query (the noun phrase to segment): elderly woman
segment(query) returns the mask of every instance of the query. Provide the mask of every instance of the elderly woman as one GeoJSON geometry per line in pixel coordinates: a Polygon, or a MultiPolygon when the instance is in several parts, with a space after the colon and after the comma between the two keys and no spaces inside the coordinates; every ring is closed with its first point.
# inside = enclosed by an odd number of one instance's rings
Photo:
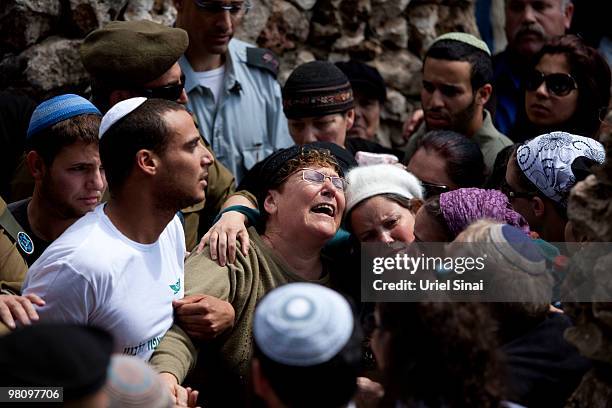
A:
{"type": "Polygon", "coordinates": [[[525,113],[511,133],[513,140],[523,141],[540,134],[553,131],[565,131],[595,138],[600,126],[599,113],[608,106],[610,95],[611,73],[607,62],[595,49],[588,46],[579,38],[573,35],[567,35],[555,39],[545,45],[535,58],[535,65],[525,79],[525,113]]]}
{"type": "Polygon", "coordinates": [[[185,270],[185,292],[187,296],[214,296],[232,303],[236,315],[234,327],[213,343],[201,343],[199,354],[189,336],[175,324],[161,342],[151,361],[170,386],[183,381],[198,359],[197,377],[208,406],[244,406],[246,380],[251,356],[251,331],[254,309],[259,299],[276,287],[289,282],[312,282],[339,288],[331,262],[320,255],[323,247],[339,228],[345,206],[344,190],[346,185],[342,171],[328,150],[295,146],[275,153],[265,164],[267,187],[259,202],[260,209],[265,218],[265,225],[258,232],[252,227],[249,231],[251,249],[246,257],[238,252],[235,264],[223,267],[212,261],[208,250],[187,258],[185,270]]]}
{"type": "Polygon", "coordinates": [[[443,193],[438,197],[433,197],[426,201],[417,213],[414,228],[416,241],[431,242],[451,242],[466,228],[472,223],[481,219],[488,219],[503,222],[516,227],[529,235],[530,229],[524,218],[513,209],[507,197],[502,193],[496,190],[486,190],[474,188],[465,188],[443,193]]]}
{"type": "Polygon", "coordinates": [[[414,175],[394,165],[382,164],[355,168],[347,174],[348,187],[346,192],[347,204],[346,226],[352,231],[357,239],[362,242],[377,242],[390,243],[396,241],[407,243],[414,241],[414,216],[421,203],[422,193],[421,183],[414,175]]]}

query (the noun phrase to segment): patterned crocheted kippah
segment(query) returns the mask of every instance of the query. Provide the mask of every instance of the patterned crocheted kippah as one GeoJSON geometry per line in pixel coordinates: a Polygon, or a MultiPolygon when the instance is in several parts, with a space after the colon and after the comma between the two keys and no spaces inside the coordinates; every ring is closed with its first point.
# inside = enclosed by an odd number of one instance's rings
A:
{"type": "Polygon", "coordinates": [[[465,43],[481,50],[491,56],[491,52],[489,48],[485,42],[470,34],[459,32],[451,32],[442,35],[436,38],[431,45],[433,46],[436,43],[443,40],[452,40],[465,43]]]}
{"type": "Polygon", "coordinates": [[[333,290],[317,284],[300,282],[287,284],[273,290],[262,299],[256,309],[253,324],[254,341],[264,354],[273,361],[290,366],[309,367],[327,362],[340,352],[350,339],[354,326],[353,314],[350,306],[343,296],[333,290]]]}
{"type": "Polygon", "coordinates": [[[91,102],[80,96],[73,94],[64,94],[50,99],[37,106],[32,115],[27,132],[27,138],[31,137],[35,134],[55,124],[72,117],[84,114],[95,114],[101,116],[100,112],[91,102]]]}
{"type": "Polygon", "coordinates": [[[349,80],[340,69],[330,62],[320,61],[313,61],[301,65],[294,70],[288,78],[282,91],[283,97],[283,106],[286,117],[292,119],[311,117],[318,117],[330,114],[345,112],[353,107],[354,103],[352,90],[349,80]]]}

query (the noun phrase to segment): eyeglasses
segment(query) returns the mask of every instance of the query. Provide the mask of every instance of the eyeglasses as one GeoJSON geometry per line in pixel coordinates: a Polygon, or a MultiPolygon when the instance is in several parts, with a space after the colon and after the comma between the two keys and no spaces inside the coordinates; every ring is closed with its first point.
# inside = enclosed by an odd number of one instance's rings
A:
{"type": "Polygon", "coordinates": [[[155,98],[168,100],[173,101],[177,101],[181,97],[184,87],[185,81],[185,77],[183,74],[181,77],[180,83],[176,84],[172,84],[160,87],[152,88],[145,88],[138,91],[143,95],[148,98],[155,98]]]}
{"type": "Polygon", "coordinates": [[[500,189],[509,199],[520,198],[524,198],[528,199],[533,197],[537,195],[535,192],[522,192],[514,191],[509,184],[505,181],[503,181],[500,187],[500,189]]]}
{"type": "Polygon", "coordinates": [[[528,91],[536,91],[540,86],[544,82],[548,91],[555,95],[560,97],[568,95],[573,90],[578,88],[575,80],[570,74],[556,73],[546,75],[539,71],[534,70],[526,76],[525,87],[528,91]]]}
{"type": "Polygon", "coordinates": [[[336,176],[329,176],[319,171],[312,169],[302,169],[302,179],[308,182],[320,184],[324,183],[326,179],[330,179],[331,182],[334,187],[339,190],[344,191],[348,184],[344,178],[336,176]]]}
{"type": "Polygon", "coordinates": [[[443,185],[424,182],[420,183],[422,184],[424,190],[424,194],[425,198],[427,198],[442,194],[442,193],[450,191],[450,189],[448,186],[444,185],[443,185]]]}
{"type": "Polygon", "coordinates": [[[219,1],[209,1],[195,0],[195,4],[201,9],[206,12],[213,13],[220,13],[225,11],[229,11],[230,15],[234,17],[241,17],[245,15],[252,6],[250,1],[241,2],[223,3],[219,1]]]}

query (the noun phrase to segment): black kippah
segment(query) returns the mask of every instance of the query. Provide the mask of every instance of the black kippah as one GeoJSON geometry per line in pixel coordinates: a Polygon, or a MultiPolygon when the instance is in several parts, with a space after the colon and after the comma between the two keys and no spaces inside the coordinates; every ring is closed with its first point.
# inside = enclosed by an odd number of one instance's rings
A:
{"type": "Polygon", "coordinates": [[[65,401],[75,400],[94,394],[104,386],[113,348],[113,338],[104,331],[96,328],[72,325],[48,324],[40,324],[22,328],[0,338],[0,384],[15,386],[40,386],[63,387],[65,401]]]}
{"type": "Polygon", "coordinates": [[[300,65],[294,70],[286,81],[282,91],[284,112],[287,118],[292,119],[323,116],[330,114],[345,112],[353,107],[353,96],[350,83],[344,73],[332,63],[323,61],[314,61],[300,65]]]}

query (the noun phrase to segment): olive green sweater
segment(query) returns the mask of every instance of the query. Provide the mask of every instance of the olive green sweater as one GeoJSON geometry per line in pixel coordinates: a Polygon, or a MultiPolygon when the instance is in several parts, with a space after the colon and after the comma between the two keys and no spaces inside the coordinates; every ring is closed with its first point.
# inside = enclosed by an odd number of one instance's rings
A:
{"type": "MultiPolygon", "coordinates": [[[[249,229],[251,249],[245,258],[238,250],[236,262],[223,268],[211,259],[208,249],[199,254],[193,254],[186,260],[185,271],[185,295],[204,294],[214,296],[231,303],[235,310],[235,323],[233,328],[214,341],[194,343],[184,331],[175,323],[165,335],[150,361],[158,371],[171,373],[182,383],[192,369],[196,368],[187,382],[200,388],[201,394],[211,407],[221,403],[227,406],[237,393],[244,394],[244,387],[249,374],[252,349],[252,322],[256,304],[266,293],[285,283],[306,281],[299,276],[265,244],[253,227],[249,229]]],[[[329,274],[324,273],[322,278],[314,282],[329,286],[329,274]]]]}

